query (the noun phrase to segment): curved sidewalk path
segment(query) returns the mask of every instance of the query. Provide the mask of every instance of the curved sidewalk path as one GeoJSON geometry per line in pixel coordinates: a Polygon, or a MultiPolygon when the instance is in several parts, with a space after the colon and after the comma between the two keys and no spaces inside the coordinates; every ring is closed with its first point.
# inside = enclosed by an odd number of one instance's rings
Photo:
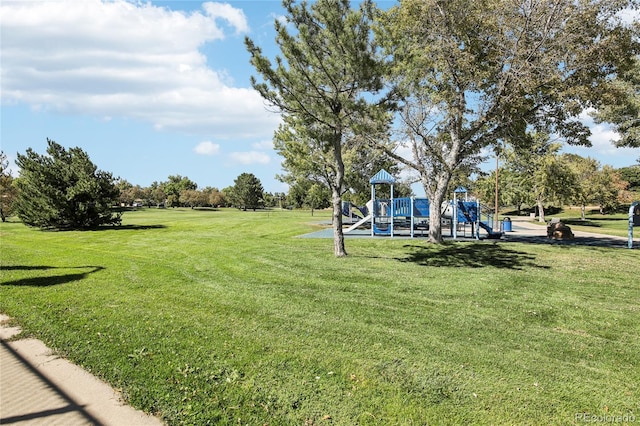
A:
{"type": "MultiPolygon", "coordinates": [[[[576,238],[568,240],[556,240],[548,238],[546,234],[546,224],[539,224],[530,222],[530,217],[520,217],[511,217],[513,232],[509,232],[505,233],[504,239],[508,241],[519,241],[533,243],[562,244],[565,245],[580,245],[606,247],[614,247],[627,248],[628,244],[628,238],[588,232],[572,230],[576,238]]],[[[640,227],[634,232],[633,247],[635,249],[640,247],[640,227]]]]}
{"type": "Polygon", "coordinates": [[[10,319],[0,313],[0,425],[54,425],[73,426],[88,425],[121,426],[159,426],[163,424],[160,420],[122,403],[118,394],[107,384],[99,380],[81,368],[57,356],[39,340],[32,339],[9,340],[20,333],[20,329],[4,325],[10,319]]]}

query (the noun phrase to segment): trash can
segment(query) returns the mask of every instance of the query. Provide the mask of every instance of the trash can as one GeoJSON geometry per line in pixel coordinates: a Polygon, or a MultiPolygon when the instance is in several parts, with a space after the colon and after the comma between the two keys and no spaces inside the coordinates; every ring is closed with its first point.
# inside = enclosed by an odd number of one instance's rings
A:
{"type": "Polygon", "coordinates": [[[504,232],[512,232],[512,223],[510,218],[509,217],[505,217],[502,222],[503,233],[504,232]]]}

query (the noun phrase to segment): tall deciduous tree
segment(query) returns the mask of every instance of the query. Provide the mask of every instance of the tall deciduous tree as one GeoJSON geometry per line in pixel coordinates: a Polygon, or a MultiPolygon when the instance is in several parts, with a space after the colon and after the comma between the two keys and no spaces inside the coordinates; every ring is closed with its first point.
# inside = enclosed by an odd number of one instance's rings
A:
{"type": "Polygon", "coordinates": [[[631,199],[625,199],[624,194],[629,184],[621,178],[619,174],[610,165],[605,165],[602,169],[597,172],[593,179],[594,193],[594,201],[599,207],[600,214],[605,214],[605,212],[614,210],[619,206],[621,202],[631,202],[631,199]]]}
{"type": "Polygon", "coordinates": [[[581,219],[585,221],[586,215],[586,206],[590,203],[594,202],[601,188],[595,186],[600,166],[599,162],[589,157],[585,158],[575,154],[564,154],[563,157],[566,160],[576,176],[576,188],[571,198],[573,202],[577,202],[581,209],[581,219]]]}
{"type": "MultiPolygon", "coordinates": [[[[575,199],[575,195],[579,190],[577,177],[567,158],[559,155],[561,144],[550,140],[549,135],[545,133],[534,133],[526,135],[530,142],[524,144],[506,147],[504,151],[505,162],[499,173],[500,198],[504,204],[513,204],[519,206],[523,204],[532,204],[537,206],[540,221],[545,222],[545,204],[549,202],[562,202],[575,199]]],[[[495,179],[495,174],[488,179],[484,178],[478,181],[482,193],[489,199],[494,191],[495,179]]]]}
{"type": "Polygon", "coordinates": [[[357,135],[369,130],[363,123],[380,123],[385,110],[377,107],[383,102],[374,103],[373,97],[383,89],[382,68],[376,58],[377,48],[370,28],[374,13],[374,6],[370,0],[363,1],[358,10],[351,9],[349,0],[318,0],[310,5],[303,1],[298,5],[292,0],[284,0],[283,5],[287,11],[286,24],[275,20],[276,40],[282,55],[277,57],[274,65],[262,53],[252,40],[246,38],[246,45],[251,55],[251,62],[264,82],[252,78],[252,85],[270,104],[283,114],[284,126],[279,129],[276,139],[294,138],[303,143],[313,145],[313,152],[318,154],[316,159],[324,163],[319,166],[332,173],[328,183],[332,194],[334,238],[334,252],[336,256],[346,256],[346,252],[342,228],[341,195],[344,190],[345,166],[343,156],[350,140],[347,135],[357,135]]]}
{"type": "MultiPolygon", "coordinates": [[[[396,158],[419,172],[426,192],[433,204],[438,205],[444,200],[447,186],[455,170],[476,156],[482,149],[502,140],[526,143],[525,133],[531,128],[562,136],[568,143],[588,145],[589,129],[578,120],[584,108],[599,106],[611,87],[611,77],[629,70],[638,49],[632,30],[619,19],[620,10],[635,5],[632,0],[589,0],[577,2],[572,0],[491,0],[471,2],[467,0],[402,0],[399,6],[390,9],[381,20],[385,45],[396,61],[394,80],[407,94],[402,117],[404,128],[402,143],[408,144],[413,156],[396,158]]],[[[430,220],[430,240],[438,242],[442,240],[439,210],[433,208],[430,220]]]]}
{"type": "Polygon", "coordinates": [[[106,225],[121,224],[121,215],[112,211],[112,206],[118,202],[119,191],[111,174],[97,169],[83,150],[78,147],[67,149],[47,138],[47,155],[39,155],[30,148],[23,154],[18,154],[16,162],[22,172],[17,180],[18,196],[16,203],[16,213],[26,225],[49,229],[80,229],[106,225]]]}
{"type": "Polygon", "coordinates": [[[209,194],[199,190],[193,189],[186,189],[180,192],[180,197],[181,203],[184,205],[192,208],[206,206],[209,202],[209,194]]]}
{"type": "MultiPolygon", "coordinates": [[[[500,167],[498,171],[498,184],[499,188],[498,195],[498,206],[515,206],[519,215],[523,205],[532,203],[533,199],[531,195],[530,176],[519,174],[505,164],[505,167],[500,167]]],[[[490,206],[495,206],[496,186],[496,174],[495,170],[490,173],[481,175],[476,181],[474,187],[474,192],[482,201],[490,206]]]]}
{"type": "Polygon", "coordinates": [[[561,205],[571,200],[578,186],[576,176],[564,157],[556,154],[560,147],[560,144],[551,144],[551,150],[548,154],[532,158],[536,165],[532,178],[533,186],[533,193],[538,208],[539,222],[545,222],[545,204],[551,202],[561,205]]]}
{"type": "Polygon", "coordinates": [[[640,164],[631,166],[618,169],[617,170],[621,178],[629,183],[629,191],[640,191],[640,164]]]}
{"type": "Polygon", "coordinates": [[[209,205],[213,207],[217,207],[222,205],[225,203],[224,196],[221,191],[214,187],[207,187],[202,190],[207,195],[208,199],[207,200],[209,205]]]}
{"type": "Polygon", "coordinates": [[[146,193],[144,189],[139,185],[134,185],[127,181],[123,179],[118,179],[117,186],[120,192],[119,200],[121,204],[128,206],[132,206],[137,199],[143,202],[148,201],[144,198],[148,198],[146,193]]]}
{"type": "Polygon", "coordinates": [[[158,207],[165,206],[167,195],[164,189],[164,184],[154,181],[149,188],[148,194],[149,196],[149,205],[154,204],[158,207]]]}
{"type": "Polygon", "coordinates": [[[506,165],[513,177],[523,189],[529,193],[528,201],[536,205],[540,222],[545,222],[545,204],[552,202],[561,203],[571,200],[579,190],[578,179],[567,158],[559,155],[562,144],[550,140],[549,135],[545,133],[528,134],[529,143],[507,149],[507,161],[506,165]]]}
{"type": "Polygon", "coordinates": [[[305,199],[305,203],[311,210],[312,217],[315,209],[327,207],[328,203],[329,195],[327,192],[327,188],[314,182],[307,193],[305,199]]]}
{"type": "Polygon", "coordinates": [[[183,204],[180,197],[182,192],[188,190],[197,190],[197,184],[189,179],[188,177],[179,175],[172,175],[168,177],[168,181],[164,182],[162,185],[167,198],[167,205],[171,207],[178,207],[183,204]]]}

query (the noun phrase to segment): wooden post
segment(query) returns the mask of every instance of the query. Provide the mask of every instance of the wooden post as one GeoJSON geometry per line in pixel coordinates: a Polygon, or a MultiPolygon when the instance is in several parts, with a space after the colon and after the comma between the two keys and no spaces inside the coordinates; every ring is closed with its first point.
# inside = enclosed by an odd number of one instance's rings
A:
{"type": "Polygon", "coordinates": [[[499,220],[498,215],[499,203],[498,199],[499,195],[499,154],[497,146],[496,148],[496,169],[495,176],[496,174],[495,189],[495,205],[494,230],[497,232],[499,229],[499,220]]]}

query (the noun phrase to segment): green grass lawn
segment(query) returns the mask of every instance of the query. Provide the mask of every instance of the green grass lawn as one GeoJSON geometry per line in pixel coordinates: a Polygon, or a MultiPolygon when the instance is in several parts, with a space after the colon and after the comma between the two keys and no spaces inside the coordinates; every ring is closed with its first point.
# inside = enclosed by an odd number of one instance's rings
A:
{"type": "Polygon", "coordinates": [[[36,336],[62,354],[117,387],[132,405],[161,416],[168,424],[332,425],[515,424],[578,424],[577,413],[640,419],[640,250],[495,242],[455,243],[435,246],[418,239],[347,239],[348,258],[334,258],[332,240],[295,238],[313,230],[312,221],[330,217],[325,213],[279,211],[261,212],[174,210],[151,209],[125,213],[122,228],[83,232],[41,232],[14,222],[0,224],[1,248],[0,310],[16,319],[26,334],[36,336]]]}

